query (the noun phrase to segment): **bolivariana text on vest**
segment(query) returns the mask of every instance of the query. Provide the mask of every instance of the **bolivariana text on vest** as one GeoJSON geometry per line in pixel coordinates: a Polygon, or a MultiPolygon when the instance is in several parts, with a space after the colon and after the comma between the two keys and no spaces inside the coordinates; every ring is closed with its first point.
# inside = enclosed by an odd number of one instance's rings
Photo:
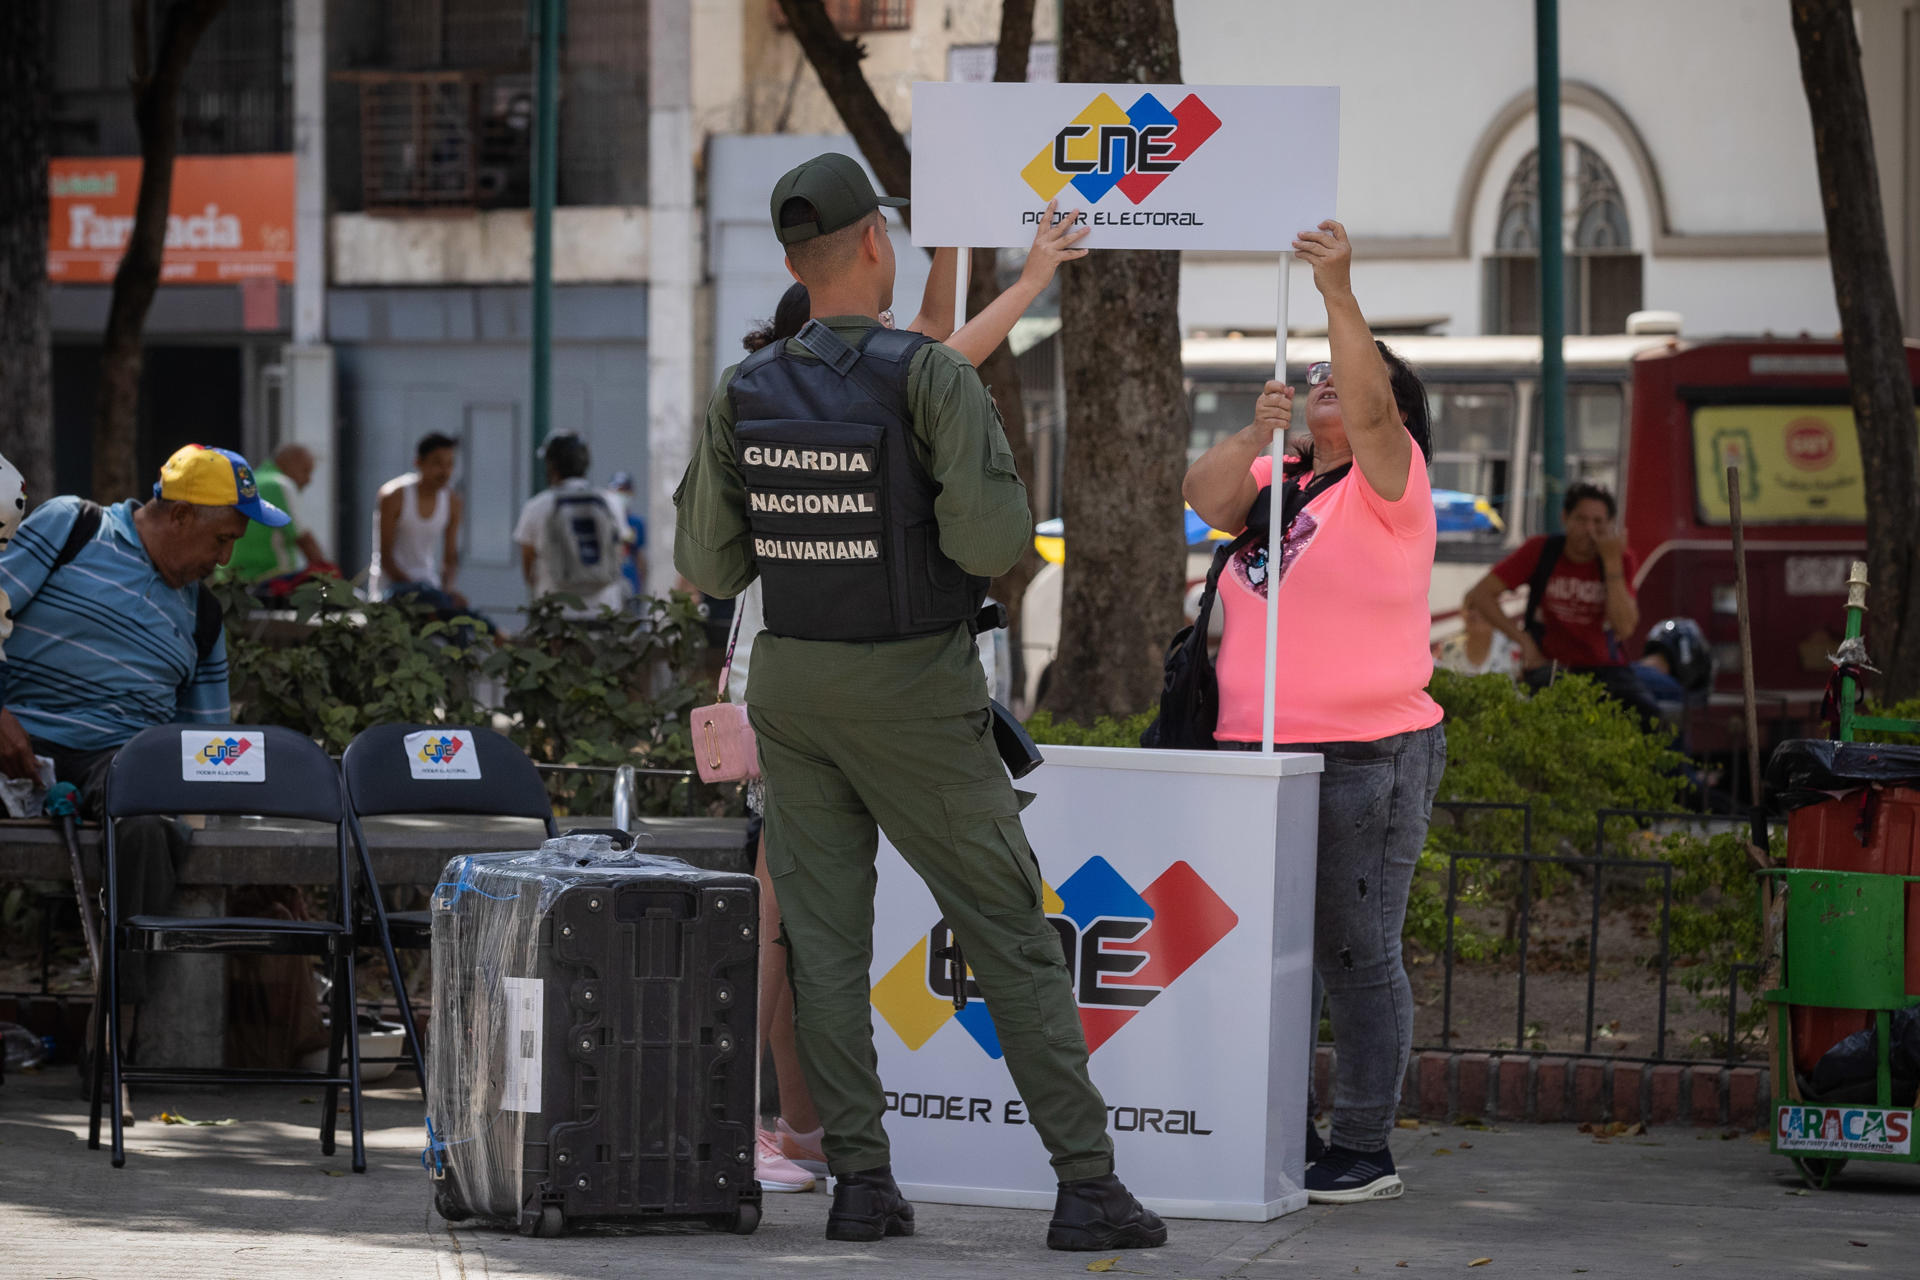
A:
{"type": "Polygon", "coordinates": [[[756,558],[775,560],[850,561],[874,561],[879,559],[878,544],[872,540],[793,540],[762,538],[753,539],[756,558]]]}
{"type": "Polygon", "coordinates": [[[874,469],[868,450],[805,450],[781,446],[747,445],[741,455],[742,465],[774,469],[825,472],[869,473],[874,469]]]}

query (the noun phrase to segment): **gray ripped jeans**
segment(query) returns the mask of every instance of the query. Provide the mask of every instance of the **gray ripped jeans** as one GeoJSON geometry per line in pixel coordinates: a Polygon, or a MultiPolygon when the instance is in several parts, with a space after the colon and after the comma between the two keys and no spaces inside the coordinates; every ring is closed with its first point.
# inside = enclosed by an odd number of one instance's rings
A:
{"type": "MultiPolygon", "coordinates": [[[[1412,880],[1446,762],[1445,730],[1440,725],[1371,742],[1286,744],[1279,750],[1320,753],[1325,763],[1320,785],[1314,952],[1313,1022],[1308,1039],[1309,1074],[1323,1000],[1328,1007],[1334,1034],[1336,1065],[1331,1141],[1338,1146],[1368,1152],[1384,1149],[1393,1130],[1412,1039],[1413,1001],[1402,958],[1402,934],[1412,880]]],[[[1257,744],[1224,744],[1240,749],[1258,750],[1257,744]]]]}

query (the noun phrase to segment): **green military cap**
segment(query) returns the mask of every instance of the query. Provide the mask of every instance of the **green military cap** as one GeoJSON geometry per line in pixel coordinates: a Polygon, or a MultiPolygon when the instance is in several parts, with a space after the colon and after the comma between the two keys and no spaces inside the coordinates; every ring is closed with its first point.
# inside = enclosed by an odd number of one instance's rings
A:
{"type": "Polygon", "coordinates": [[[909,202],[903,198],[877,195],[858,161],[841,153],[826,153],[809,160],[786,173],[774,187],[769,207],[777,236],[783,245],[797,243],[848,227],[880,207],[905,207],[909,202]],[[781,226],[782,206],[795,197],[810,202],[816,213],[816,219],[790,226],[781,226]]]}

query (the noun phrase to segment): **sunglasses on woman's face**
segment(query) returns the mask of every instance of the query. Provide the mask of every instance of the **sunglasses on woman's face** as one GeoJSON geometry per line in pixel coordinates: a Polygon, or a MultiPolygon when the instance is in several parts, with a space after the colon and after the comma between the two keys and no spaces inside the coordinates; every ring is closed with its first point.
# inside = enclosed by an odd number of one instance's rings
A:
{"type": "Polygon", "coordinates": [[[1317,386],[1327,382],[1331,375],[1331,364],[1327,361],[1320,361],[1309,365],[1306,374],[1306,381],[1309,386],[1317,386]]]}

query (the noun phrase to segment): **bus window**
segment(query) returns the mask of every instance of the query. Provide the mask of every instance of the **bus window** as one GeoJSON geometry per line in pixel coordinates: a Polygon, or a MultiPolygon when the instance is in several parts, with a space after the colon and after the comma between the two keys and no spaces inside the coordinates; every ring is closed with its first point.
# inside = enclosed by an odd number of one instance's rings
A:
{"type": "MultiPolygon", "coordinates": [[[[1511,384],[1452,384],[1435,382],[1427,385],[1433,432],[1432,484],[1435,489],[1454,490],[1486,501],[1503,525],[1509,520],[1511,461],[1514,446],[1515,392],[1511,384]]],[[[1503,530],[1476,522],[1470,536],[1498,541],[1503,530]]]]}
{"type": "Polygon", "coordinates": [[[1851,408],[1841,405],[1699,406],[1692,416],[1697,508],[1703,524],[1728,525],[1731,508],[1726,490],[1726,467],[1737,464],[1741,469],[1743,519],[1746,524],[1861,524],[1865,521],[1864,472],[1851,408]]]}
{"type": "MultiPolygon", "coordinates": [[[[1568,484],[1583,481],[1603,486],[1618,497],[1622,496],[1618,481],[1625,407],[1624,387],[1617,383],[1573,383],[1566,386],[1565,451],[1568,484]]],[[[1540,494],[1544,467],[1539,449],[1542,427],[1543,401],[1536,393],[1532,415],[1534,454],[1532,461],[1533,493],[1540,494]]],[[[1537,511],[1526,521],[1529,534],[1539,532],[1537,511]]]]}
{"type": "MultiPolygon", "coordinates": [[[[1261,384],[1238,383],[1234,384],[1197,384],[1190,394],[1191,433],[1188,450],[1189,466],[1218,442],[1240,431],[1252,422],[1255,404],[1261,389],[1261,384]]],[[[1296,386],[1296,405],[1304,404],[1304,387],[1296,386]]]]}

